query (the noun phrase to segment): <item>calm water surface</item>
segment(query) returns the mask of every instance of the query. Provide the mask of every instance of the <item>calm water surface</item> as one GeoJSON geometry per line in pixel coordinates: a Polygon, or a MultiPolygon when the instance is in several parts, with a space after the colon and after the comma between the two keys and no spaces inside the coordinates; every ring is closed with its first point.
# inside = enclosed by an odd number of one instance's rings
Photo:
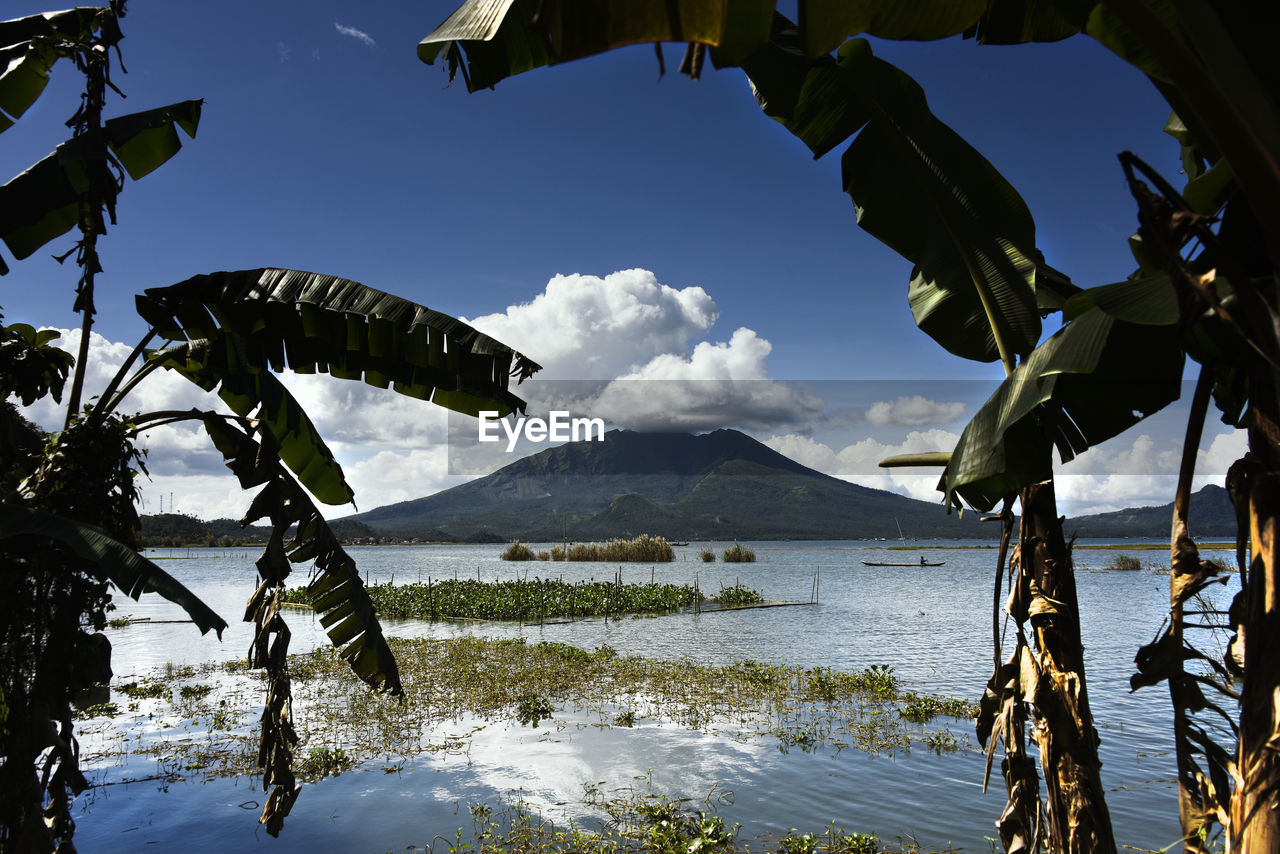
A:
{"type": "MultiPolygon", "coordinates": [[[[584,782],[701,798],[712,792],[722,816],[744,824],[743,836],[777,836],[794,827],[818,832],[829,822],[889,840],[908,832],[926,846],[956,845],[967,851],[987,851],[1004,798],[997,763],[989,793],[981,793],[984,757],[975,750],[939,756],[921,746],[890,757],[854,752],[782,753],[773,738],[740,742],[641,719],[633,730],[570,725],[559,731],[493,723],[474,735],[468,755],[434,755],[410,761],[397,774],[367,767],[305,787],[280,839],[268,838],[255,823],[263,795],[246,780],[165,784],[161,781],[99,786],[84,801],[76,839],[83,851],[135,851],[146,845],[179,843],[189,852],[233,849],[399,851],[470,826],[466,803],[495,802],[513,790],[550,814],[592,818],[581,802],[584,782]]],[[[698,582],[706,592],[741,581],[771,599],[808,601],[816,575],[820,575],[820,603],[813,606],[545,626],[395,622],[383,624],[388,635],[446,637],[468,634],[556,641],[591,649],[606,643],[627,654],[715,663],[745,659],[852,670],[890,664],[906,689],[978,699],[992,667],[991,606],[995,549],[946,548],[922,553],[946,566],[898,569],[863,567],[861,560],[919,560],[874,542],[754,543],[756,564],[704,564],[696,559],[701,544],[677,549],[676,563],[622,566],[624,582],[698,582]]],[[[1162,849],[1179,838],[1167,692],[1162,687],[1129,693],[1134,651],[1155,636],[1167,609],[1168,577],[1155,571],[1168,552],[1132,552],[1151,566],[1138,572],[1101,571],[1117,552],[1082,550],[1076,553],[1090,695],[1102,739],[1104,777],[1119,844],[1162,849]]],[[[254,579],[252,550],[159,550],[165,569],[198,593],[232,624],[220,643],[184,624],[155,622],[111,631],[118,683],[167,665],[244,658],[250,627],[237,622],[254,579]]],[[[357,547],[351,551],[371,581],[411,582],[459,576],[508,579],[527,572],[571,579],[612,578],[616,564],[503,563],[498,546],[357,547]]],[[[295,653],[326,642],[320,626],[308,613],[289,613],[295,653]]],[[[182,613],[166,602],[120,599],[120,613],[157,620],[180,619],[182,613]]],[[[108,783],[143,776],[154,761],[139,757],[124,765],[98,768],[96,779],[108,783]]],[[[951,730],[973,740],[969,723],[952,721],[951,730]]],[[[1222,602],[1235,588],[1213,595],[1222,602]]]]}

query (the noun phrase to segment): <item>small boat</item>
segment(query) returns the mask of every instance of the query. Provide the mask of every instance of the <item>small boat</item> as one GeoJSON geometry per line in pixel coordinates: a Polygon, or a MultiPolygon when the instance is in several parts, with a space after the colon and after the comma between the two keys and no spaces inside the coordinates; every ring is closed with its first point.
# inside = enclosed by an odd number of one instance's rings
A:
{"type": "MultiPolygon", "coordinates": [[[[862,564],[867,566],[886,567],[932,567],[944,565],[947,561],[927,562],[922,555],[918,563],[898,562],[886,562],[862,560],[862,564]]],[[[902,531],[900,524],[895,517],[895,523],[898,527],[899,535],[904,548],[908,547],[908,543],[902,531]]]]}
{"type": "Polygon", "coordinates": [[[916,563],[894,562],[885,562],[862,560],[861,563],[866,566],[887,567],[932,567],[945,565],[945,560],[936,562],[922,561],[916,563]]]}

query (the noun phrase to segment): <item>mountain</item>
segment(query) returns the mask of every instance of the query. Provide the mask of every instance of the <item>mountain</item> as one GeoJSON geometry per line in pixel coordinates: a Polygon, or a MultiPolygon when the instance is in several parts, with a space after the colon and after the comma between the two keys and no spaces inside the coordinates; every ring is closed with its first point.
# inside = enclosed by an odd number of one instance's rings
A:
{"type": "Polygon", "coordinates": [[[529,541],[596,540],[650,533],[680,540],[897,538],[898,522],[910,537],[995,537],[995,526],[979,526],[975,514],[947,515],[942,505],[855,485],[808,468],[736,430],[718,430],[709,434],[647,433],[613,430],[600,441],[570,443],[521,458],[487,476],[431,496],[381,507],[350,517],[384,534],[409,535],[433,527],[461,540],[484,531],[529,541]]]}
{"type": "MultiPolygon", "coordinates": [[[[1064,525],[1064,532],[1067,536],[1094,537],[1169,537],[1173,510],[1173,502],[1161,506],[1132,508],[1106,513],[1084,516],[1068,519],[1064,525]]],[[[1197,537],[1222,537],[1234,539],[1236,532],[1235,512],[1225,488],[1208,484],[1191,496],[1189,515],[1191,533],[1197,537]]]]}

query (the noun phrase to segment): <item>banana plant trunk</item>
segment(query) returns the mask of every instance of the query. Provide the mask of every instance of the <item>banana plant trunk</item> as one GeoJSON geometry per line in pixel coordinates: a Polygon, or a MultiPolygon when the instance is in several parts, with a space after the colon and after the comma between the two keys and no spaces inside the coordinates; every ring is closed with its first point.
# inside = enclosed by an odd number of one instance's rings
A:
{"type": "Polygon", "coordinates": [[[1052,850],[1065,854],[1112,854],[1116,849],[1100,774],[1099,741],[1088,703],[1077,597],[1071,553],[1063,535],[1061,520],[1058,515],[1053,480],[1047,480],[1022,490],[1021,552],[1022,582],[1028,585],[1028,615],[1035,639],[1038,678],[1035,693],[1037,725],[1033,728],[1046,788],[1049,831],[1052,850]]]}
{"type": "MultiPolygon", "coordinates": [[[[1251,547],[1246,597],[1247,607],[1244,624],[1245,656],[1239,732],[1238,777],[1231,803],[1232,850],[1244,852],[1280,851],[1280,666],[1280,574],[1280,531],[1276,530],[1280,512],[1280,473],[1275,453],[1263,458],[1264,471],[1255,477],[1250,488],[1250,525],[1251,547]]],[[[1256,451],[1261,447],[1274,450],[1273,444],[1251,430],[1250,447],[1256,451]]]]}

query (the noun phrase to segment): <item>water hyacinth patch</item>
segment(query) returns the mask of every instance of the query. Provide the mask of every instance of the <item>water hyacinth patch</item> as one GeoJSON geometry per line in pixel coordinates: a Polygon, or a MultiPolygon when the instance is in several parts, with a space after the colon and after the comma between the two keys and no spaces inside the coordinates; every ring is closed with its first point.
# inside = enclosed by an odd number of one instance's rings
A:
{"type": "MultiPolygon", "coordinates": [[[[491,582],[452,579],[400,585],[372,584],[367,589],[379,617],[394,619],[451,619],[502,620],[532,622],[548,619],[571,619],[645,613],[667,613],[691,607],[705,600],[694,586],[669,584],[619,584],[615,581],[566,582],[556,579],[533,578],[491,582]]],[[[722,590],[715,600],[725,605],[741,605],[761,602],[758,591],[736,585],[722,590]]],[[[287,590],[284,601],[293,604],[310,604],[306,587],[287,590]]]]}

